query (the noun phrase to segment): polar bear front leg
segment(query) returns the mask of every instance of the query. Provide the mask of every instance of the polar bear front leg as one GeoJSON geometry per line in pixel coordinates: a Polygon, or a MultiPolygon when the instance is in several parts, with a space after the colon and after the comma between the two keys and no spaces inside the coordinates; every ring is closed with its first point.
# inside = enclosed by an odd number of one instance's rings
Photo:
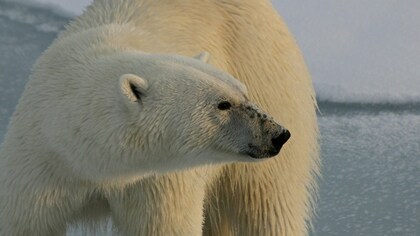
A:
{"type": "Polygon", "coordinates": [[[66,235],[66,229],[69,223],[74,221],[77,214],[83,206],[83,196],[73,189],[66,188],[66,183],[61,186],[40,186],[35,183],[29,183],[24,186],[18,185],[6,186],[2,185],[4,191],[0,194],[0,235],[21,236],[53,236],[66,235]],[[25,189],[19,188],[25,186],[25,189]]]}
{"type": "Polygon", "coordinates": [[[203,212],[203,203],[205,192],[205,183],[198,173],[188,171],[186,172],[176,173],[163,176],[156,176],[145,179],[124,189],[124,190],[109,197],[110,206],[114,223],[119,232],[126,236],[152,235],[157,236],[164,236],[168,235],[175,236],[202,236],[203,212]]]}

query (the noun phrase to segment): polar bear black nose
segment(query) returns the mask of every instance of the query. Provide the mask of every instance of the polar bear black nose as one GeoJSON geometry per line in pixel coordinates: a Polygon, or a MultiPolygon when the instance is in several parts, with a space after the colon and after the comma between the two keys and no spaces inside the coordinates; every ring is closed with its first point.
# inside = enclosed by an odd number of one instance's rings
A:
{"type": "Polygon", "coordinates": [[[279,134],[279,135],[271,139],[272,143],[274,147],[274,150],[276,153],[277,154],[285,143],[287,142],[291,135],[289,131],[285,129],[279,134]]]}

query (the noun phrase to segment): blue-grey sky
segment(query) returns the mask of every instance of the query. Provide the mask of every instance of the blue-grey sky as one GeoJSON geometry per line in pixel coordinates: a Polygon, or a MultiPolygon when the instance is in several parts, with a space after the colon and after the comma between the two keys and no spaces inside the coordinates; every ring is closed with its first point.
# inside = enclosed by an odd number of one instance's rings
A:
{"type": "MultiPolygon", "coordinates": [[[[273,4],[285,19],[301,47],[313,77],[314,83],[320,99],[345,102],[420,102],[420,0],[406,0],[402,1],[390,0],[320,0],[314,1],[274,0],[273,4]]],[[[91,2],[90,0],[29,0],[44,3],[54,4],[77,15],[81,13],[83,8],[91,2]]]]}

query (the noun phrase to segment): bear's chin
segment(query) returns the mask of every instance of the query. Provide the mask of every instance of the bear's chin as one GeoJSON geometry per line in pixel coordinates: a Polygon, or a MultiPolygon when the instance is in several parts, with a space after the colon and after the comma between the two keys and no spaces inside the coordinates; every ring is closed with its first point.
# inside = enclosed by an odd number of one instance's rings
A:
{"type": "Polygon", "coordinates": [[[258,156],[254,153],[252,152],[248,152],[245,154],[254,159],[259,159],[270,158],[270,156],[258,156]]]}
{"type": "Polygon", "coordinates": [[[244,155],[254,160],[269,159],[274,157],[280,153],[278,152],[257,152],[253,150],[252,151],[248,151],[243,153],[242,155],[244,155]]]}

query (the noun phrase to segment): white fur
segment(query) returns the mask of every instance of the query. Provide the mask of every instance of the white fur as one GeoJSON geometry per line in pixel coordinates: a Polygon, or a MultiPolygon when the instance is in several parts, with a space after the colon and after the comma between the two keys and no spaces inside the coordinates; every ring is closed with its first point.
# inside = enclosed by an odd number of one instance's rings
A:
{"type": "Polygon", "coordinates": [[[131,86],[135,86],[141,93],[145,93],[148,87],[148,85],[147,81],[140,77],[136,75],[130,74],[125,74],[120,77],[120,85],[122,93],[127,97],[130,102],[137,102],[138,98],[134,95],[132,89],[131,91],[131,86]]]}
{"type": "Polygon", "coordinates": [[[208,52],[202,52],[196,56],[194,57],[197,59],[202,61],[206,63],[208,63],[208,62],[210,58],[210,56],[208,52]]]}
{"type": "MultiPolygon", "coordinates": [[[[83,217],[88,223],[110,214],[117,229],[124,235],[240,235],[306,235],[315,187],[314,177],[318,170],[317,129],[313,89],[300,52],[286,27],[268,2],[259,0],[240,1],[198,0],[162,0],[152,1],[130,0],[97,0],[65,30],[38,62],[13,117],[0,154],[0,235],[64,235],[67,226],[83,217]],[[255,100],[277,120],[281,121],[292,133],[292,138],[285,146],[278,157],[263,162],[234,164],[220,167],[211,164],[244,161],[244,156],[233,154],[241,140],[224,143],[212,119],[221,125],[229,119],[222,113],[212,118],[207,100],[209,95],[227,97],[235,104],[245,104],[248,98],[255,100]],[[165,53],[193,56],[204,50],[211,54],[210,63],[242,80],[249,90],[228,75],[197,60],[177,56],[154,54],[165,53]],[[145,96],[141,103],[127,86],[131,80],[145,96]],[[192,117],[184,117],[178,111],[186,111],[192,117]],[[149,101],[157,101],[159,110],[149,101]],[[182,72],[182,79],[176,76],[182,72]]],[[[206,62],[208,57],[198,56],[206,62]]]]}

